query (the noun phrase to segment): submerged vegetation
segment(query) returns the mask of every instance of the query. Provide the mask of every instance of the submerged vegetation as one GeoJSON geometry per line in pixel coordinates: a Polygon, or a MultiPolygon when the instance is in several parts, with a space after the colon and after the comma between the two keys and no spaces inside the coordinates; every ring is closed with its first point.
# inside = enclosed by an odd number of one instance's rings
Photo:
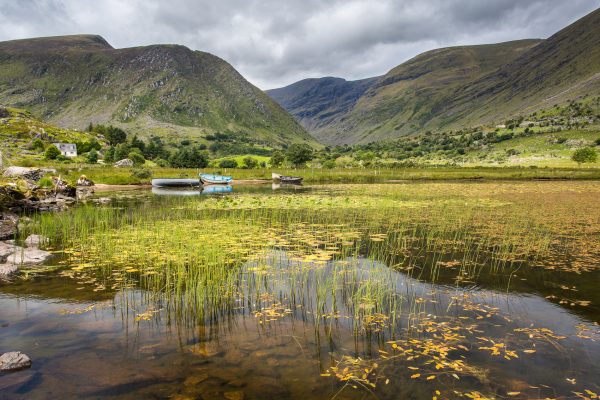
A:
{"type": "MultiPolygon", "coordinates": [[[[597,278],[600,259],[599,222],[596,202],[600,189],[596,182],[427,183],[317,187],[301,193],[242,193],[226,197],[190,198],[155,198],[150,202],[140,193],[132,199],[116,199],[108,206],[85,205],[60,214],[41,214],[33,220],[24,235],[34,231],[50,238],[49,247],[62,255],[57,273],[93,293],[115,292],[117,301],[128,310],[125,318],[139,328],[165,324],[175,330],[185,353],[214,364],[210,370],[197,370],[200,375],[234,367],[246,354],[254,364],[265,353],[263,362],[280,371],[283,383],[297,374],[313,389],[332,398],[390,398],[397,395],[431,398],[559,397],[600,391],[595,382],[577,361],[569,371],[540,372],[563,357],[580,357],[579,363],[599,361],[591,349],[600,337],[597,290],[587,288],[597,278]],[[503,301],[518,302],[519,293],[538,293],[549,305],[535,306],[549,312],[552,303],[591,320],[570,325],[543,324],[544,319],[525,310],[514,312],[503,301]],[[288,339],[287,344],[263,348],[258,338],[255,351],[245,353],[255,329],[266,338],[288,339]],[[587,357],[571,346],[573,340],[591,348],[587,357]],[[291,363],[279,352],[301,354],[291,363]],[[248,337],[237,337],[234,331],[242,326],[248,337]]],[[[252,375],[256,365],[245,368],[251,383],[241,391],[249,398],[299,397],[302,390],[291,394],[274,383],[256,388],[257,382],[269,382],[267,377],[252,375]]],[[[190,383],[178,388],[180,398],[239,390],[232,380],[219,384],[190,376],[190,383]]],[[[40,272],[29,272],[29,280],[40,272]]]]}

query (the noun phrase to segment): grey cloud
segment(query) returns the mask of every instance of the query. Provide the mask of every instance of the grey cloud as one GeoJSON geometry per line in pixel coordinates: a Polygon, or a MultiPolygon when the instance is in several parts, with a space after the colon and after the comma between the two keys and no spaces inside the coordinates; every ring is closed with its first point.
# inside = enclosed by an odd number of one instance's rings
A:
{"type": "Polygon", "coordinates": [[[443,46],[485,43],[535,37],[546,37],[598,7],[596,0],[392,0],[217,0],[0,0],[0,40],[61,34],[94,33],[102,35],[115,47],[122,47],[162,43],[179,43],[194,49],[211,52],[227,60],[252,82],[264,89],[280,86],[306,77],[333,76],[355,79],[383,74],[398,64],[424,51],[443,46]]]}

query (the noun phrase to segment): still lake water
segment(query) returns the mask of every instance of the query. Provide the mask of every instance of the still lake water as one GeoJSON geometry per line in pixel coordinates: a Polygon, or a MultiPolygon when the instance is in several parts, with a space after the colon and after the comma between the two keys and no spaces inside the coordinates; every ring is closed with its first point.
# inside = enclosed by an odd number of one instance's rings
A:
{"type": "MultiPolygon", "coordinates": [[[[278,205],[306,201],[306,207],[320,209],[315,213],[294,205],[293,219],[273,231],[259,253],[241,259],[225,280],[211,280],[224,288],[217,300],[198,283],[193,290],[194,301],[187,301],[192,289],[160,281],[161,286],[151,285],[133,268],[126,284],[111,271],[86,267],[84,276],[69,252],[56,254],[51,272],[40,269],[0,284],[0,352],[19,350],[33,358],[32,369],[0,376],[1,399],[272,399],[591,398],[600,391],[600,289],[598,183],[543,183],[356,185],[348,189],[249,187],[209,196],[183,196],[181,200],[148,191],[112,194],[112,204],[93,206],[118,208],[127,213],[146,207],[171,209],[174,216],[183,208],[219,207],[219,213],[247,216],[270,207],[275,195],[278,205]],[[542,249],[536,258],[512,247],[505,253],[517,258],[498,268],[499,250],[484,253],[478,245],[485,234],[497,241],[500,229],[517,236],[517,222],[499,226],[491,233],[466,226],[464,237],[450,230],[434,235],[442,227],[424,218],[449,197],[460,199],[450,210],[454,216],[473,199],[496,212],[523,213],[538,221],[534,228],[544,233],[529,239],[540,241],[542,249]],[[391,214],[361,210],[383,192],[381,205],[391,214]],[[545,218],[563,208],[579,211],[560,221],[545,218]],[[408,223],[385,225],[404,212],[408,223]],[[339,206],[348,208],[328,219],[322,216],[339,206]],[[477,237],[466,247],[458,242],[477,237]],[[407,213],[396,201],[412,207],[407,213]],[[544,224],[561,225],[556,231],[544,224]],[[354,250],[339,251],[345,244],[354,250]]],[[[271,214],[263,212],[250,222],[258,226],[271,214]]],[[[210,239],[211,232],[201,237],[190,234],[189,241],[210,239]]],[[[158,252],[168,255],[173,247],[161,247],[158,252]]]]}

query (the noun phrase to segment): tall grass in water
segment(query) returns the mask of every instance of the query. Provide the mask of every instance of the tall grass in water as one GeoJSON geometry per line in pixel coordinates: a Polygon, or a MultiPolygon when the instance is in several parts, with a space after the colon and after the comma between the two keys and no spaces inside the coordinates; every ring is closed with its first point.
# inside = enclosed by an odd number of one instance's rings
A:
{"type": "Polygon", "coordinates": [[[442,184],[418,185],[339,186],[332,189],[306,194],[247,194],[201,199],[163,198],[109,207],[86,205],[58,214],[41,214],[34,220],[33,230],[51,238],[51,247],[65,249],[69,266],[78,277],[100,279],[104,288],[139,287],[148,291],[154,300],[168,310],[175,323],[187,326],[218,321],[242,309],[264,319],[280,319],[290,311],[311,320],[316,329],[330,329],[344,317],[349,318],[355,336],[388,333],[391,337],[399,325],[420,314],[423,304],[414,293],[400,291],[393,278],[396,269],[408,277],[435,282],[450,278],[457,284],[476,281],[480,274],[509,273],[524,263],[533,262],[555,251],[560,224],[545,221],[553,214],[545,211],[532,212],[532,202],[520,204],[511,200],[515,186],[442,184]]]}

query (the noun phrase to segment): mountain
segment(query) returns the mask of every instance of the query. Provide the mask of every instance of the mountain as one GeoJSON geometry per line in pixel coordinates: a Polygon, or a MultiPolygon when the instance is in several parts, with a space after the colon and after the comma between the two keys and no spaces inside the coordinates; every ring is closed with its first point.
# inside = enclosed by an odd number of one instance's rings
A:
{"type": "Polygon", "coordinates": [[[600,91],[600,8],[565,28],[494,72],[478,79],[470,85],[463,86],[453,94],[454,99],[438,111],[434,122],[440,125],[462,121],[473,123],[487,123],[518,114],[529,113],[590,95],[598,95],[600,91]]]}
{"type": "MultiPolygon", "coordinates": [[[[396,67],[383,76],[356,82],[362,83],[360,96],[351,102],[342,102],[348,107],[330,110],[326,114],[333,116],[315,125],[313,117],[308,119],[297,111],[309,110],[322,104],[321,97],[327,96],[320,93],[313,94],[316,104],[305,101],[301,108],[295,108],[293,103],[282,100],[280,93],[287,93],[286,98],[303,97],[301,81],[284,88],[267,92],[277,101],[320,141],[330,144],[363,143],[414,133],[428,120],[432,109],[445,100],[452,91],[461,86],[497,69],[508,60],[512,60],[539,43],[539,40],[523,40],[490,45],[466,46],[439,49],[426,52],[396,67]],[[290,93],[295,90],[296,96],[290,93]]],[[[335,98],[328,101],[334,107],[341,103],[340,99],[335,98]]],[[[332,91],[325,85],[326,92],[332,91]]]]}
{"type": "Polygon", "coordinates": [[[315,121],[315,117],[308,117],[301,112],[319,107],[322,103],[321,96],[316,95],[314,103],[303,101],[301,107],[285,99],[302,98],[303,85],[294,84],[282,89],[273,90],[268,93],[295,116],[318,140],[328,144],[366,143],[431,131],[499,123],[509,118],[534,112],[586,96],[600,93],[600,10],[596,10],[545,40],[534,39],[487,45],[452,47],[426,52],[396,67],[383,76],[371,81],[369,87],[348,107],[335,109],[338,99],[329,99],[327,104],[332,104],[331,119],[315,121]],[[279,93],[286,93],[284,101],[279,93]]]}
{"type": "Polygon", "coordinates": [[[28,109],[49,123],[63,127],[82,129],[90,123],[114,124],[142,136],[157,135],[179,141],[183,137],[202,137],[217,132],[231,133],[252,142],[275,146],[296,142],[316,143],[297,122],[266,94],[248,82],[227,62],[209,53],[194,51],[180,45],[157,45],[120,49],[113,48],[101,36],[87,35],[76,35],[0,42],[0,104],[28,109]]]}
{"type": "Polygon", "coordinates": [[[361,80],[351,81],[333,77],[306,79],[285,87],[265,91],[270,96],[295,117],[307,130],[312,131],[325,127],[332,123],[338,118],[351,110],[362,95],[378,78],[370,78],[361,80]]]}

